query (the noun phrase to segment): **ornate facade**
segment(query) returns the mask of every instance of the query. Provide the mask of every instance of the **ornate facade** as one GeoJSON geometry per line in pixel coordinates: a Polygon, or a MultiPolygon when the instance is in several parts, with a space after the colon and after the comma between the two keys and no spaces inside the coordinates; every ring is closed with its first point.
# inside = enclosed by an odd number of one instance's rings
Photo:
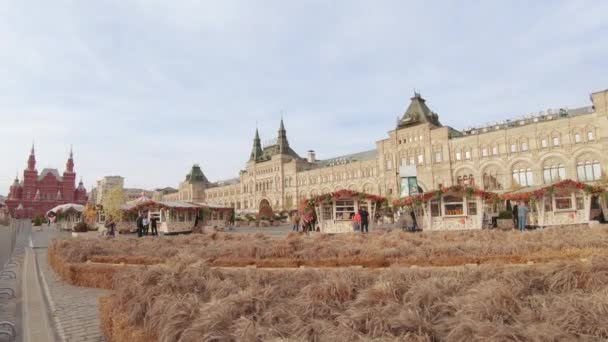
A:
{"type": "Polygon", "coordinates": [[[76,174],[74,171],[74,163],[72,150],[70,152],[63,175],[60,175],[57,169],[44,168],[39,174],[36,168],[36,163],[34,147],[32,146],[26,169],[23,172],[23,177],[21,181],[17,178],[11,186],[8,197],[5,202],[11,216],[23,218],[31,218],[37,215],[45,215],[47,211],[58,205],[68,203],[85,204],[87,201],[87,192],[81,180],[77,188],[75,184],[76,174]]]}
{"type": "Polygon", "coordinates": [[[591,94],[591,106],[571,110],[561,109],[515,120],[508,120],[484,127],[460,131],[441,124],[438,115],[431,111],[420,94],[415,94],[404,114],[385,139],[376,142],[376,149],[325,160],[316,160],[313,150],[304,159],[290,148],[284,123],[281,119],[276,141],[266,147],[261,145],[259,134],[256,130],[251,153],[245,169],[240,171],[238,178],[211,184],[204,176],[195,179],[187,176],[177,193],[164,196],[169,200],[218,203],[241,210],[257,210],[260,206],[269,204],[275,210],[295,209],[300,199],[341,189],[350,189],[395,198],[400,194],[400,166],[415,166],[419,188],[424,191],[457,184],[471,184],[483,189],[502,192],[521,187],[548,183],[567,178],[588,182],[600,180],[608,163],[608,90],[591,94]]]}

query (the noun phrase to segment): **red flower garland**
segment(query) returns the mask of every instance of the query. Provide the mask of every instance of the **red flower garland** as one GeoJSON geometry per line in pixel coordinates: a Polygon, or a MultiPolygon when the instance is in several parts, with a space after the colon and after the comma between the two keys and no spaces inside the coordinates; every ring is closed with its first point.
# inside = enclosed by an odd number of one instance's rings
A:
{"type": "Polygon", "coordinates": [[[605,191],[604,187],[597,185],[590,185],[580,182],[569,179],[550,185],[537,189],[533,191],[524,191],[516,193],[510,193],[504,194],[500,197],[505,200],[512,200],[517,201],[522,200],[526,201],[532,198],[540,198],[544,196],[548,193],[552,193],[556,189],[575,189],[582,190],[586,193],[596,195],[601,193],[605,191]]]}
{"type": "Polygon", "coordinates": [[[475,196],[482,197],[484,201],[489,202],[495,200],[499,198],[497,194],[492,192],[487,192],[477,188],[473,187],[464,187],[460,185],[455,185],[448,187],[443,187],[437,190],[417,195],[410,196],[393,201],[393,206],[406,206],[419,205],[427,202],[433,199],[438,199],[442,195],[449,192],[463,192],[470,196],[475,196]]]}

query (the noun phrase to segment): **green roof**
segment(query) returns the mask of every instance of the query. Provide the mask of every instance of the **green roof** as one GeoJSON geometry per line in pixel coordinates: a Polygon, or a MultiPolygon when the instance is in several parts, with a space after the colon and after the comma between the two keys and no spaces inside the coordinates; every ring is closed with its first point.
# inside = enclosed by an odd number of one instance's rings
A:
{"type": "Polygon", "coordinates": [[[438,119],[438,115],[430,110],[426,104],[424,99],[418,93],[414,93],[414,97],[411,98],[411,102],[407,109],[399,121],[398,126],[399,128],[406,127],[412,125],[424,123],[429,123],[438,127],[442,126],[438,119]]]}

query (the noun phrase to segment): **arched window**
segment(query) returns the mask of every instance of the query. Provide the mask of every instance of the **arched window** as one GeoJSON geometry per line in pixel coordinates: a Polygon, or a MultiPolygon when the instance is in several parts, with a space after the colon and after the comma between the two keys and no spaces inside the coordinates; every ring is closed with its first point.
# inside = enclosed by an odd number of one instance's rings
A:
{"type": "Polygon", "coordinates": [[[472,172],[466,170],[459,172],[456,176],[456,181],[458,185],[463,186],[474,186],[475,184],[474,176],[473,176],[472,172]]]}
{"type": "Polygon", "coordinates": [[[566,179],[565,166],[560,163],[552,163],[550,164],[546,164],[543,169],[543,183],[547,184],[555,182],[566,179]]]}
{"type": "Polygon", "coordinates": [[[533,176],[531,168],[527,167],[520,167],[513,168],[512,172],[513,180],[514,184],[516,184],[520,186],[530,186],[534,184],[533,180],[533,176]]]}
{"type": "Polygon", "coordinates": [[[483,176],[483,184],[484,190],[499,190],[503,189],[502,185],[498,180],[498,173],[497,168],[489,168],[484,171],[483,176]]]}
{"type": "Polygon", "coordinates": [[[585,160],[577,162],[577,176],[580,181],[593,181],[601,179],[602,173],[601,166],[598,160],[585,160]]]}

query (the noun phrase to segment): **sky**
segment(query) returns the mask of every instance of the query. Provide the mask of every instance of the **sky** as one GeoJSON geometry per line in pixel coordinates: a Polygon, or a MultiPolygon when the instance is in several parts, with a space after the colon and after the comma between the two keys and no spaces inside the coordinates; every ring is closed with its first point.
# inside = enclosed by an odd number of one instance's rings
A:
{"type": "Polygon", "coordinates": [[[108,0],[92,1],[0,0],[0,134],[1,139],[0,194],[6,194],[17,172],[21,178],[33,140],[36,146],[37,168],[52,167],[63,171],[72,144],[76,171],[89,190],[96,180],[107,175],[123,175],[127,187],[153,188],[178,185],[193,164],[198,163],[211,181],[236,177],[248,159],[256,126],[263,142],[275,138],[282,115],[291,147],[303,156],[311,148],[323,159],[375,148],[375,142],[385,138],[408,105],[415,88],[445,125],[463,128],[521,116],[550,108],[590,106],[589,93],[608,88],[608,1],[340,1],[204,1],[108,0]]]}

